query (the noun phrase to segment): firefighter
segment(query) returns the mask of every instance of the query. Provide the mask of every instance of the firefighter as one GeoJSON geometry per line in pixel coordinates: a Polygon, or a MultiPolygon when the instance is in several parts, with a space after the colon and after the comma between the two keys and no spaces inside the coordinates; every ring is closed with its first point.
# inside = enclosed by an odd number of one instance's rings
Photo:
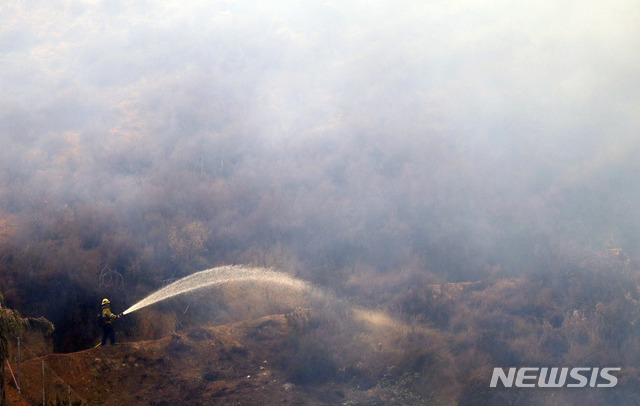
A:
{"type": "Polygon", "coordinates": [[[115,344],[115,335],[114,330],[112,325],[112,321],[119,318],[120,316],[111,312],[110,305],[110,301],[106,298],[102,300],[101,312],[103,335],[101,344],[102,346],[106,345],[107,338],[109,338],[111,345],[115,344]]]}

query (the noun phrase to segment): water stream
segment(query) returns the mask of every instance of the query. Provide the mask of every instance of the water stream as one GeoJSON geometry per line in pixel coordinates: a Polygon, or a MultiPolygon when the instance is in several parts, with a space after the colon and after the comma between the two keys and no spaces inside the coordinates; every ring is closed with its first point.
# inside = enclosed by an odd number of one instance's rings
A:
{"type": "Polygon", "coordinates": [[[125,310],[123,314],[128,314],[155,303],[172,297],[205,288],[231,282],[236,282],[249,281],[253,282],[273,284],[300,291],[312,289],[307,282],[297,279],[286,274],[263,268],[248,267],[236,265],[234,266],[225,266],[209,269],[194,273],[160,289],[125,310]]]}

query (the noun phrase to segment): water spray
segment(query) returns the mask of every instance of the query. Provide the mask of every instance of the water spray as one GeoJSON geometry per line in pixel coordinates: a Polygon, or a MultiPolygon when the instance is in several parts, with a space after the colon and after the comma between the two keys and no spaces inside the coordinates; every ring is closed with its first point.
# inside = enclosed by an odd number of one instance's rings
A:
{"type": "Polygon", "coordinates": [[[247,267],[237,265],[233,266],[225,266],[209,269],[194,273],[160,289],[130,307],[121,314],[124,315],[128,314],[150,305],[178,295],[184,294],[209,287],[232,282],[241,282],[245,281],[276,284],[299,291],[310,290],[311,286],[306,282],[283,273],[263,268],[247,267]]]}

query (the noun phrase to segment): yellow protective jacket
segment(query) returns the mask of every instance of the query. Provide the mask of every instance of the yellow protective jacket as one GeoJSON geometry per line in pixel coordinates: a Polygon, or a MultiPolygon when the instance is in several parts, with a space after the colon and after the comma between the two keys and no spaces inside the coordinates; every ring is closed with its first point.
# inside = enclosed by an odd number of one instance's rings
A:
{"type": "Polygon", "coordinates": [[[109,307],[104,307],[102,310],[102,316],[104,323],[110,323],[115,319],[119,317],[117,315],[112,313],[109,307]]]}

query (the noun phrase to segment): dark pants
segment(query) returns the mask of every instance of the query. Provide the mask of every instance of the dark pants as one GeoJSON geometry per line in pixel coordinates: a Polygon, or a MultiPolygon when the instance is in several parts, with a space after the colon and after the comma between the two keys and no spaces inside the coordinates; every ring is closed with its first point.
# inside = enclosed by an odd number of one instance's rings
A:
{"type": "Polygon", "coordinates": [[[108,337],[112,346],[115,342],[115,337],[114,330],[111,323],[107,323],[103,324],[103,335],[101,345],[106,345],[107,339],[108,337]]]}

